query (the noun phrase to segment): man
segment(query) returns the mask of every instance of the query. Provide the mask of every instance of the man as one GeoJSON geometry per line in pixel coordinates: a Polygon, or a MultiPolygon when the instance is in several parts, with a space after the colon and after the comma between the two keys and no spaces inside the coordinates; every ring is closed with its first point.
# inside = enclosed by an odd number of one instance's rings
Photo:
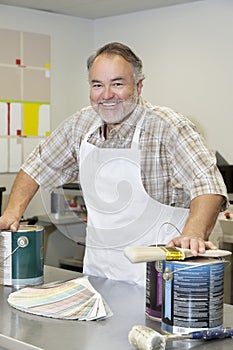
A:
{"type": "Polygon", "coordinates": [[[191,249],[193,255],[215,247],[208,239],[220,211],[225,209],[227,204],[226,188],[216,166],[215,158],[208,150],[204,142],[190,121],[166,107],[152,106],[140,97],[143,83],[142,62],[127,46],[119,43],[110,43],[101,48],[89,58],[87,64],[89,75],[91,106],[83,109],[68,119],[34,150],[20,170],[13,187],[8,206],[0,220],[0,229],[17,230],[21,216],[29,202],[40,186],[50,190],[65,183],[79,180],[81,184],[88,213],[86,247],[84,266],[84,273],[143,284],[145,280],[145,264],[133,265],[124,257],[123,250],[128,245],[149,245],[161,243],[191,249]]]}

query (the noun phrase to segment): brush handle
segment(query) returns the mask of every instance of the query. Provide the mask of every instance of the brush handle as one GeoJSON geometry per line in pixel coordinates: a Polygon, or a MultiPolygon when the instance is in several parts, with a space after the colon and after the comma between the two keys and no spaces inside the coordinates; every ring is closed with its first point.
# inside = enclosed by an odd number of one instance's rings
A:
{"type": "MultiPolygon", "coordinates": [[[[187,258],[193,257],[191,250],[182,248],[174,247],[150,246],[129,246],[124,249],[124,253],[127,258],[133,263],[150,262],[162,260],[184,260],[187,258]]],[[[223,257],[233,254],[229,251],[216,249],[212,250],[210,249],[205,251],[205,253],[198,253],[198,256],[201,257],[212,258],[223,257]]]]}
{"type": "Polygon", "coordinates": [[[233,329],[231,328],[221,328],[223,329],[210,330],[202,331],[198,331],[190,333],[189,335],[191,339],[199,339],[210,340],[215,339],[228,338],[233,337],[233,329]]]}
{"type": "Polygon", "coordinates": [[[124,253],[127,258],[133,263],[150,262],[162,260],[184,260],[185,258],[192,257],[192,254],[190,249],[186,249],[174,247],[154,246],[129,246],[124,249],[124,253]]]}

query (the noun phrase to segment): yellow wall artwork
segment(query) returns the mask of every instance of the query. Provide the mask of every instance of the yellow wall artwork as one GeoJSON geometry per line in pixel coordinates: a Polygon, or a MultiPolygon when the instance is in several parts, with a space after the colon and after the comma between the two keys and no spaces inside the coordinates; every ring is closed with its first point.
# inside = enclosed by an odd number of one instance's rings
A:
{"type": "Polygon", "coordinates": [[[0,173],[17,172],[25,158],[25,154],[29,155],[32,145],[35,145],[50,134],[50,36],[42,34],[24,32],[0,28],[0,40],[1,44],[0,59],[0,146],[2,157],[0,164],[0,173]]]}

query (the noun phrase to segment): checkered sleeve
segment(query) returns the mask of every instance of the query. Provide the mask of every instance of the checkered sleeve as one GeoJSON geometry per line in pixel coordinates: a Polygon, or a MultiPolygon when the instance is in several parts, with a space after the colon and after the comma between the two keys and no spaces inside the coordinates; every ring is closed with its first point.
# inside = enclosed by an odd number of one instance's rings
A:
{"type": "Polygon", "coordinates": [[[41,186],[47,190],[51,191],[54,188],[63,185],[63,184],[77,180],[78,176],[78,167],[77,150],[79,142],[74,143],[74,138],[72,134],[72,125],[73,119],[71,118],[66,121],[60,126],[45,140],[38,144],[38,145],[29,156],[24,163],[21,168],[23,170],[29,175],[41,186]]]}
{"type": "Polygon", "coordinates": [[[172,144],[173,159],[172,163],[173,163],[174,174],[177,184],[183,184],[189,192],[191,199],[200,195],[207,194],[219,194],[225,196],[226,200],[223,208],[224,210],[227,202],[227,190],[221,175],[217,167],[215,155],[209,150],[204,141],[191,122],[187,120],[184,120],[179,123],[177,136],[173,145],[172,144]]]}

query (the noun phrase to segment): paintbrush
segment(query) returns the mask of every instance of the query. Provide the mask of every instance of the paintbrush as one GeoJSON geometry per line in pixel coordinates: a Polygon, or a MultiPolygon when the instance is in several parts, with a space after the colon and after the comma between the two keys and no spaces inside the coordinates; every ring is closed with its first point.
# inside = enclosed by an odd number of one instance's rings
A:
{"type": "Polygon", "coordinates": [[[208,340],[228,338],[233,337],[233,328],[225,328],[213,330],[208,330],[198,331],[192,332],[188,334],[178,335],[163,335],[156,331],[148,327],[141,325],[137,325],[133,326],[128,335],[128,337],[130,344],[139,350],[164,350],[168,341],[173,341],[189,339],[204,340],[208,340]]]}
{"type": "MultiPolygon", "coordinates": [[[[190,249],[179,248],[175,247],[155,246],[151,246],[147,247],[143,246],[129,246],[124,249],[124,253],[127,258],[133,263],[148,262],[163,260],[171,261],[184,260],[188,258],[194,257],[190,249]]],[[[225,250],[216,249],[212,250],[213,249],[209,249],[202,253],[197,254],[198,257],[213,258],[218,258],[225,257],[232,254],[232,252],[225,250]]]]}

